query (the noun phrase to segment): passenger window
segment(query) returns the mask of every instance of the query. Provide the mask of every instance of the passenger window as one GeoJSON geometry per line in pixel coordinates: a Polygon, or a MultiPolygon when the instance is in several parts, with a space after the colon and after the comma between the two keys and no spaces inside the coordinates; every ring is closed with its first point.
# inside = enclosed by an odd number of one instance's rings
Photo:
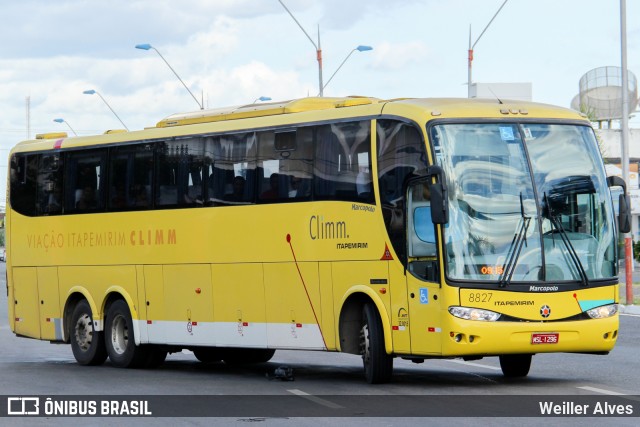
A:
{"type": "Polygon", "coordinates": [[[298,201],[309,200],[311,196],[311,189],[313,141],[313,128],[307,127],[294,130],[281,130],[262,132],[258,134],[259,141],[258,148],[258,163],[259,201],[265,203],[298,201]]]}
{"type": "Polygon", "coordinates": [[[206,138],[205,146],[209,158],[206,169],[206,190],[208,205],[220,205],[225,206],[247,204],[253,203],[255,199],[256,163],[256,135],[251,132],[210,137],[206,138]]]}
{"type": "Polygon", "coordinates": [[[108,206],[110,211],[115,211],[131,209],[148,209],[152,207],[152,188],[151,184],[153,171],[153,144],[147,143],[115,148],[111,152],[109,195],[108,206]]]}
{"type": "Polygon", "coordinates": [[[338,123],[318,127],[314,173],[315,177],[315,195],[316,199],[333,200],[344,200],[371,203],[375,202],[372,185],[371,168],[371,146],[370,121],[358,121],[360,122],[338,123]]]}
{"type": "Polygon", "coordinates": [[[194,207],[203,205],[204,195],[203,196],[204,186],[203,174],[205,171],[206,159],[203,141],[200,137],[191,137],[187,138],[181,138],[159,143],[157,147],[158,154],[157,159],[156,206],[163,207],[194,207]]]}
{"type": "Polygon", "coordinates": [[[37,192],[38,202],[37,206],[38,210],[37,215],[57,215],[63,213],[63,169],[62,158],[60,153],[54,154],[44,154],[40,156],[40,166],[38,172],[38,185],[37,192]]]}
{"type": "Polygon", "coordinates": [[[426,150],[419,130],[410,124],[395,120],[385,119],[377,121],[378,177],[379,190],[383,216],[389,237],[396,253],[402,261],[406,263],[406,247],[407,243],[404,230],[405,218],[405,206],[403,205],[405,184],[410,177],[417,175],[426,168],[427,162],[426,150]]]}
{"type": "Polygon", "coordinates": [[[36,215],[36,181],[39,155],[32,155],[16,154],[11,158],[10,181],[10,201],[12,208],[23,215],[32,216],[36,215]]]}
{"type": "Polygon", "coordinates": [[[104,209],[104,175],[107,153],[105,149],[98,150],[89,150],[76,152],[68,154],[65,166],[65,174],[67,186],[65,184],[65,211],[81,213],[100,211],[104,209]]]}

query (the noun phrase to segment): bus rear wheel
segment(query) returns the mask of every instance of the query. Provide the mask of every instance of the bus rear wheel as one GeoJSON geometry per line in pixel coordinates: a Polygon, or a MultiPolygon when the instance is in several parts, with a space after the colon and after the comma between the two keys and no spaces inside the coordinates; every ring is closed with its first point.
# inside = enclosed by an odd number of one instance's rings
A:
{"type": "Polygon", "coordinates": [[[139,346],[135,345],[133,323],[132,318],[128,306],[124,300],[117,300],[112,303],[108,309],[105,330],[105,339],[107,352],[112,364],[117,367],[126,368],[132,368],[143,367],[150,362],[149,357],[150,346],[139,346]]]}
{"type": "Polygon", "coordinates": [[[386,353],[382,323],[376,308],[372,303],[366,303],[363,309],[363,320],[360,335],[360,351],[363,361],[365,376],[367,382],[372,384],[385,383],[391,379],[393,368],[393,358],[386,353]]]}
{"type": "Polygon", "coordinates": [[[530,369],[532,358],[531,354],[503,355],[499,356],[500,365],[504,376],[510,378],[517,378],[526,377],[528,374],[530,369]]]}
{"type": "Polygon", "coordinates": [[[106,360],[107,354],[103,337],[103,333],[95,330],[92,312],[89,303],[85,300],[81,300],[76,304],[71,318],[70,339],[73,354],[77,362],[82,365],[100,365],[106,360]]]}

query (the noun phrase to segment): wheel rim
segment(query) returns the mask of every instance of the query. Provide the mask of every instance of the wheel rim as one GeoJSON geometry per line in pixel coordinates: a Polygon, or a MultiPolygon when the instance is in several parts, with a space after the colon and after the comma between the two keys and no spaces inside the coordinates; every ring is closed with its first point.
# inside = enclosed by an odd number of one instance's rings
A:
{"type": "Polygon", "coordinates": [[[360,349],[365,367],[368,367],[370,363],[370,348],[369,331],[368,324],[364,324],[361,330],[360,349]]]}
{"type": "Polygon", "coordinates": [[[79,317],[75,326],[75,339],[78,346],[82,351],[86,351],[90,348],[93,338],[93,330],[91,317],[86,313],[79,317]]]}
{"type": "Polygon", "coordinates": [[[119,355],[123,354],[126,350],[129,341],[128,336],[129,331],[127,325],[126,319],[121,315],[117,315],[114,319],[112,323],[111,334],[111,339],[113,350],[119,355]]]}

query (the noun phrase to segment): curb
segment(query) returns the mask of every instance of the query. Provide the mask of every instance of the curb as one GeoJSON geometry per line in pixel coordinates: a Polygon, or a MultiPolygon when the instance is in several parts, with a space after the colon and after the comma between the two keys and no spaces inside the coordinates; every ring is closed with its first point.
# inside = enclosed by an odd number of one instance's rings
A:
{"type": "Polygon", "coordinates": [[[625,314],[636,315],[640,315],[640,306],[634,305],[624,305],[620,304],[620,313],[625,314]]]}

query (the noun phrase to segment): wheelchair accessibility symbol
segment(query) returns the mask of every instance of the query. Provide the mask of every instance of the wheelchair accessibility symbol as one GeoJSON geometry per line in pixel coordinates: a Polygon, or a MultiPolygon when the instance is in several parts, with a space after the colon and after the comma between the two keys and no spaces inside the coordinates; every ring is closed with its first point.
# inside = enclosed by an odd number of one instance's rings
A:
{"type": "Polygon", "coordinates": [[[419,290],[419,294],[420,304],[428,304],[429,300],[428,295],[428,289],[426,288],[420,288],[419,290]]]}

